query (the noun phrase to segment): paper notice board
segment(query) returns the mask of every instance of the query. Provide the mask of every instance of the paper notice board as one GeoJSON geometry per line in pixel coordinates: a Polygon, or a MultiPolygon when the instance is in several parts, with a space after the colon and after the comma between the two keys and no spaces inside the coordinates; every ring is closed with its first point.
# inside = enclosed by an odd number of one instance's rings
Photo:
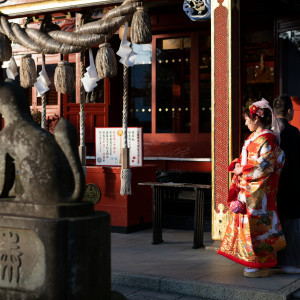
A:
{"type": "MultiPolygon", "coordinates": [[[[122,128],[113,128],[95,128],[95,153],[96,165],[111,166],[121,166],[120,158],[120,154],[122,146],[123,130],[122,128]]],[[[143,161],[142,152],[142,128],[131,127],[127,129],[127,136],[128,146],[130,149],[129,153],[130,159],[130,166],[142,166],[143,161]]]]}

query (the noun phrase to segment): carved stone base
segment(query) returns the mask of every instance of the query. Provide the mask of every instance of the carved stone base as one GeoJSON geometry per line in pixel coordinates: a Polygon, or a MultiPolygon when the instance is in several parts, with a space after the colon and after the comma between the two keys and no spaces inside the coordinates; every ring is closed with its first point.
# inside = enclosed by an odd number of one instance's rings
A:
{"type": "Polygon", "coordinates": [[[88,201],[84,202],[66,203],[37,203],[25,202],[14,200],[16,198],[6,198],[0,200],[0,213],[1,215],[5,214],[9,215],[13,213],[14,215],[23,216],[32,216],[42,218],[61,218],[80,217],[87,216],[93,214],[94,210],[94,206],[92,202],[88,201]]]}
{"type": "Polygon", "coordinates": [[[78,210],[77,216],[70,217],[46,218],[26,216],[21,216],[23,210],[17,210],[15,215],[3,215],[0,210],[0,263],[0,299],[6,300],[11,299],[18,300],[41,299],[46,300],[87,299],[91,300],[110,299],[111,287],[110,233],[110,217],[107,213],[101,212],[85,214],[79,212],[81,206],[85,212],[87,206],[78,204],[76,210],[73,206],[73,211],[78,210]]]}

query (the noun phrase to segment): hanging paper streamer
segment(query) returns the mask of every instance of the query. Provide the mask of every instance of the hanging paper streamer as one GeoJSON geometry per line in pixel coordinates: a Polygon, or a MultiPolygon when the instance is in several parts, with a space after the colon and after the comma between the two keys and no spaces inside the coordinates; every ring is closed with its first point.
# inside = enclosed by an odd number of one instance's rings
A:
{"type": "Polygon", "coordinates": [[[126,22],[124,27],[124,31],[121,42],[120,47],[117,53],[115,53],[121,57],[122,58],[118,61],[124,65],[128,67],[133,66],[137,55],[135,52],[134,53],[131,47],[130,48],[131,43],[127,40],[128,22],[126,22]]]}
{"type": "Polygon", "coordinates": [[[97,83],[95,83],[101,79],[98,76],[98,74],[95,65],[93,56],[92,51],[93,50],[89,49],[89,54],[90,66],[86,68],[87,72],[85,73],[83,78],[81,80],[83,85],[86,92],[91,92],[97,85],[97,83]]]}
{"type": "Polygon", "coordinates": [[[39,77],[37,78],[37,82],[33,85],[36,87],[37,91],[37,97],[42,97],[40,96],[49,90],[49,86],[51,83],[51,82],[46,72],[44,65],[42,65],[42,70],[43,71],[39,72],[39,77]]]}
{"type": "Polygon", "coordinates": [[[8,62],[8,65],[6,71],[7,76],[10,80],[11,79],[15,80],[15,78],[18,74],[17,69],[17,65],[14,58],[12,56],[8,62]]]}

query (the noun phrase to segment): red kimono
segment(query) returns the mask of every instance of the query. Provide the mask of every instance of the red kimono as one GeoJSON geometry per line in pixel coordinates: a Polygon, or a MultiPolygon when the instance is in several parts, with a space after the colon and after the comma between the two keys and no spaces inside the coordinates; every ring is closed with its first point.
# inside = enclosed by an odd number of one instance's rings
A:
{"type": "Polygon", "coordinates": [[[284,153],[276,143],[276,136],[269,130],[265,129],[259,132],[253,132],[245,142],[243,149],[244,153],[239,159],[235,159],[229,166],[229,171],[233,170],[237,162],[241,164],[243,159],[243,169],[241,175],[234,176],[230,186],[229,193],[228,202],[238,200],[245,204],[247,210],[242,213],[236,213],[230,212],[230,220],[220,248],[218,253],[236,262],[248,267],[257,268],[271,268],[277,264],[276,252],[284,248],[286,244],[278,216],[276,207],[275,198],[277,193],[279,176],[284,163],[284,153]]]}

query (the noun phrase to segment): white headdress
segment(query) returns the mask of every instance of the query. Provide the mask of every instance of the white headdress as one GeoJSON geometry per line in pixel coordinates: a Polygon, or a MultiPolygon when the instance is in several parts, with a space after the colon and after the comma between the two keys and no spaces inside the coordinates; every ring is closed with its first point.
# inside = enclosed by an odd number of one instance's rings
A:
{"type": "Polygon", "coordinates": [[[284,126],[283,122],[279,119],[277,115],[273,110],[269,103],[266,99],[262,98],[261,100],[253,103],[252,105],[253,105],[260,108],[267,108],[271,111],[272,119],[271,129],[274,133],[276,135],[278,144],[280,144],[280,134],[284,128],[284,126]]]}

